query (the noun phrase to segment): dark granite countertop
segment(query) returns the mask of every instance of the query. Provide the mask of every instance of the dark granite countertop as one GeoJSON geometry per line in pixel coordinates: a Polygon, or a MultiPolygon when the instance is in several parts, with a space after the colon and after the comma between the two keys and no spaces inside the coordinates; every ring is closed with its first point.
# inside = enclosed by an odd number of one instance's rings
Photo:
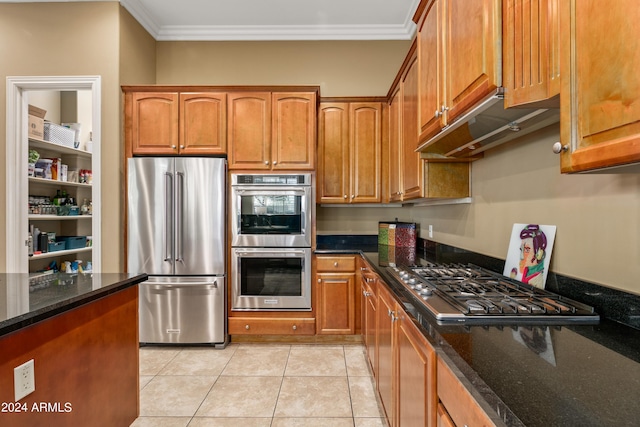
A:
{"type": "MultiPolygon", "coordinates": [[[[439,324],[387,270],[386,259],[381,262],[377,248],[368,251],[355,248],[350,251],[343,245],[338,245],[334,252],[328,239],[316,253],[362,253],[384,280],[424,334],[436,348],[438,356],[444,359],[491,417],[509,427],[524,426],[636,426],[640,417],[640,407],[637,403],[640,392],[640,330],[602,317],[599,324],[562,326],[541,324],[495,325],[488,326],[450,325],[439,324]]],[[[418,251],[416,260],[437,260],[424,252],[418,251]]]]}
{"type": "Polygon", "coordinates": [[[58,273],[36,277],[31,277],[27,274],[14,274],[0,274],[0,336],[10,333],[74,308],[135,285],[147,279],[147,274],[106,273],[102,274],[86,274],[82,273],[72,274],[58,273]]]}

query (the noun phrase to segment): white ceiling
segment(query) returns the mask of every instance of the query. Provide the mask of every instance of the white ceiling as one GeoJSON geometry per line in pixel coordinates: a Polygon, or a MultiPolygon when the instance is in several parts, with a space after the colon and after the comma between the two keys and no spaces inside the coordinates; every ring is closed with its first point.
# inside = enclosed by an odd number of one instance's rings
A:
{"type": "MultiPolygon", "coordinates": [[[[203,41],[258,40],[410,40],[415,32],[415,25],[411,20],[420,0],[118,0],[155,39],[160,41],[177,40],[203,41]]],[[[0,2],[15,3],[39,2],[32,0],[0,0],[0,2]]],[[[95,1],[100,0],[45,0],[46,2],[95,1]]]]}

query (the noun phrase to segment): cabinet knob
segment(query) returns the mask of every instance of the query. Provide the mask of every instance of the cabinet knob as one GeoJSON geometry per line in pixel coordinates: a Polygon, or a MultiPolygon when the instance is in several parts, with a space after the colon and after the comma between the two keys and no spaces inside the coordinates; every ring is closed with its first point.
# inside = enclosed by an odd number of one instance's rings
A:
{"type": "Polygon", "coordinates": [[[183,145],[181,145],[180,148],[183,149],[186,147],[183,145]]]}
{"type": "Polygon", "coordinates": [[[443,114],[439,111],[441,110],[436,110],[435,113],[435,117],[438,118],[443,114]]]}
{"type": "Polygon", "coordinates": [[[176,149],[176,145],[172,145],[172,149],[176,149]]]}
{"type": "Polygon", "coordinates": [[[367,291],[363,291],[363,295],[364,297],[368,297],[371,296],[371,293],[367,291]]]}
{"type": "Polygon", "coordinates": [[[295,330],[297,330],[297,325],[293,325],[292,329],[295,330]]]}
{"type": "Polygon", "coordinates": [[[553,144],[552,149],[555,154],[559,154],[568,150],[570,146],[566,145],[562,145],[561,142],[557,142],[553,144]]]}
{"type": "Polygon", "coordinates": [[[366,282],[370,283],[374,281],[374,279],[372,278],[366,278],[366,282]]]}
{"type": "Polygon", "coordinates": [[[273,165],[276,165],[277,163],[277,161],[273,161],[273,165]]]}
{"type": "Polygon", "coordinates": [[[249,330],[250,328],[249,324],[246,324],[245,327],[246,330],[249,330]]]}
{"type": "Polygon", "coordinates": [[[342,197],[345,199],[347,199],[347,195],[346,194],[342,197]]]}
{"type": "Polygon", "coordinates": [[[351,195],[351,199],[354,199],[355,197],[355,195],[351,195]]]}
{"type": "Polygon", "coordinates": [[[338,261],[334,262],[333,266],[334,264],[334,267],[338,267],[338,262],[336,262],[338,261]]]}
{"type": "Polygon", "coordinates": [[[265,165],[269,165],[269,161],[268,160],[264,162],[265,165]]]}
{"type": "Polygon", "coordinates": [[[320,283],[321,283],[322,279],[317,279],[317,282],[320,283]]]}

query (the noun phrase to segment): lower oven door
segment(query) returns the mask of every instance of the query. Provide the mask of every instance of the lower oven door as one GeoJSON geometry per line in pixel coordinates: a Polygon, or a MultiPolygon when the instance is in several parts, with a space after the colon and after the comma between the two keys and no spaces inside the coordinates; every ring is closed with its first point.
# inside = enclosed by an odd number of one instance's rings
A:
{"type": "Polygon", "coordinates": [[[236,311],[259,310],[311,310],[311,248],[232,248],[232,310],[236,311]]]}

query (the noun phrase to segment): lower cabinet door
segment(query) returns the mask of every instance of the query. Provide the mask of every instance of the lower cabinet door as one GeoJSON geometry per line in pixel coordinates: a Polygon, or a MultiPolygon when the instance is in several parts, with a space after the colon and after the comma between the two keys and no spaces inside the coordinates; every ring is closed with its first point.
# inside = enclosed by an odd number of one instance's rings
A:
{"type": "Polygon", "coordinates": [[[396,325],[397,370],[396,374],[398,395],[397,406],[397,416],[398,426],[424,426],[435,425],[437,399],[435,387],[435,351],[409,317],[403,310],[398,310],[396,325]]]}
{"type": "Polygon", "coordinates": [[[378,366],[378,370],[377,383],[378,391],[390,425],[394,427],[394,402],[393,389],[394,373],[393,340],[393,325],[395,313],[395,302],[386,289],[380,287],[378,290],[378,305],[376,315],[377,331],[376,338],[377,342],[378,366]]]}

